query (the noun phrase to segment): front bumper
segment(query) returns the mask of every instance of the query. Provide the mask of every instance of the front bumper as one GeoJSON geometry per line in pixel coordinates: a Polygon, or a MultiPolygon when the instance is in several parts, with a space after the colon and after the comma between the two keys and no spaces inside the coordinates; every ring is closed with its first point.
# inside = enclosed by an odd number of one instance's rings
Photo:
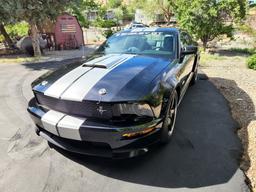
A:
{"type": "Polygon", "coordinates": [[[66,115],[52,110],[46,111],[37,105],[34,99],[32,99],[29,104],[28,109],[27,109],[31,117],[37,126],[36,130],[37,134],[41,136],[49,142],[59,147],[68,151],[89,155],[100,156],[114,158],[119,158],[132,157],[147,152],[149,146],[157,142],[159,138],[160,131],[162,124],[160,119],[141,125],[129,127],[121,127],[111,126],[104,124],[66,115]],[[141,131],[152,127],[156,128],[151,132],[142,136],[130,139],[124,139],[123,134],[141,131]]]}

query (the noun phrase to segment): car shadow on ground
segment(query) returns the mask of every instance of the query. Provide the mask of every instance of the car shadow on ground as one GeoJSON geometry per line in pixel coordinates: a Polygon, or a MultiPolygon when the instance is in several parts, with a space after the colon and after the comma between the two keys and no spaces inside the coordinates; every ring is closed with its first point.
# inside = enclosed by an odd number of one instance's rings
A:
{"type": "MultiPolygon", "coordinates": [[[[167,146],[157,146],[151,151],[145,155],[131,159],[115,160],[85,156],[71,153],[55,148],[64,156],[102,175],[119,180],[145,185],[168,188],[195,188],[227,183],[239,169],[239,162],[242,152],[242,148],[241,143],[236,133],[239,126],[232,118],[228,104],[225,99],[210,81],[206,80],[200,80],[197,84],[189,89],[183,101],[179,107],[178,117],[175,132],[171,141],[167,146]]],[[[248,96],[244,91],[240,90],[246,98],[248,96]]],[[[224,79],[222,81],[230,81],[224,79]]]]}

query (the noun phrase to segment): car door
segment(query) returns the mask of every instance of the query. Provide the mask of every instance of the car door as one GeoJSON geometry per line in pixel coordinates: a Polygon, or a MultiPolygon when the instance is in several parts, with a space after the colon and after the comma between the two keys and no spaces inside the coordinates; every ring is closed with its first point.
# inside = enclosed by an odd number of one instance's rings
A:
{"type": "MultiPolygon", "coordinates": [[[[181,56],[179,65],[180,69],[179,73],[180,75],[179,79],[181,87],[181,91],[182,97],[185,92],[189,84],[190,79],[192,74],[191,73],[193,68],[195,57],[195,55],[191,54],[192,55],[181,56]]],[[[187,46],[192,45],[193,45],[193,41],[191,37],[185,32],[181,32],[180,35],[180,46],[181,50],[184,50],[187,46]]]]}

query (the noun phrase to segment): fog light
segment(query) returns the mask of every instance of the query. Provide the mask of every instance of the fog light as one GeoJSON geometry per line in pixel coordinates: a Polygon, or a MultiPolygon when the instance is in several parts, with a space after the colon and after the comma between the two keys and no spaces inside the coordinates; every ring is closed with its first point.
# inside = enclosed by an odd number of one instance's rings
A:
{"type": "Polygon", "coordinates": [[[153,131],[154,129],[155,131],[155,127],[151,128],[148,128],[141,131],[131,133],[127,133],[122,135],[124,139],[125,138],[126,139],[130,139],[142,136],[147,134],[153,131]]]}

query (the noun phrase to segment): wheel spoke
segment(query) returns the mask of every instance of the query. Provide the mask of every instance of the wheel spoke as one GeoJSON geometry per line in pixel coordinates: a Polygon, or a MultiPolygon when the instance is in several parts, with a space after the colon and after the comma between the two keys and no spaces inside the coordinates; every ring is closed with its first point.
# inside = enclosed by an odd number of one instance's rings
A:
{"type": "Polygon", "coordinates": [[[173,97],[171,103],[169,111],[168,124],[169,130],[168,135],[172,135],[172,134],[174,127],[176,119],[177,107],[177,98],[175,97],[173,97]]]}

